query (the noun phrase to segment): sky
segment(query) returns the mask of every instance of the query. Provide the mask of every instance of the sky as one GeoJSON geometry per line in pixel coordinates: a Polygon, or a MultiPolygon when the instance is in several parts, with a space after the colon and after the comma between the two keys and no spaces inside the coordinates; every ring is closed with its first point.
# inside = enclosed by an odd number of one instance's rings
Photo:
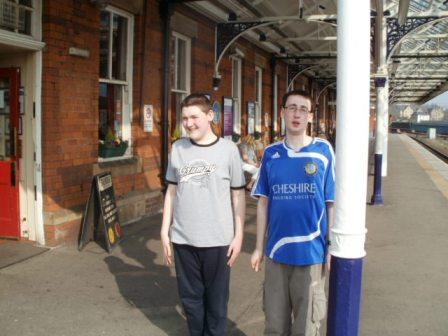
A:
{"type": "Polygon", "coordinates": [[[425,105],[431,105],[435,104],[445,108],[448,108],[448,92],[446,92],[434,98],[426,103],[425,105]]]}

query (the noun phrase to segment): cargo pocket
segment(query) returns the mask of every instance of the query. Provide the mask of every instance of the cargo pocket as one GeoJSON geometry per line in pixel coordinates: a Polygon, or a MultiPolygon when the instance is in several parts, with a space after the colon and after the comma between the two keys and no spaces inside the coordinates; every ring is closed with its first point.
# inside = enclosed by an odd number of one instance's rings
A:
{"type": "Polygon", "coordinates": [[[311,333],[312,336],[316,336],[320,335],[319,331],[322,319],[324,319],[326,312],[327,302],[323,283],[315,282],[312,286],[312,318],[313,330],[311,333]]]}

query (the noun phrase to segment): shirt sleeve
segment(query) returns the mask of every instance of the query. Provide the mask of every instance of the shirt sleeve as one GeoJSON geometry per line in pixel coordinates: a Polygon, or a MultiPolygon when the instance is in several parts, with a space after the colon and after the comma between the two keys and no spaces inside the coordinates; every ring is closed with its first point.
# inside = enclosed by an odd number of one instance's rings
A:
{"type": "Polygon", "coordinates": [[[335,155],[333,150],[330,144],[328,144],[328,156],[329,162],[325,176],[324,187],[325,202],[334,202],[335,186],[335,155]]]}
{"type": "Polygon", "coordinates": [[[246,183],[242,167],[240,154],[238,149],[236,145],[232,144],[231,148],[230,163],[230,185],[231,189],[241,189],[245,187],[246,183]]]}
{"type": "Polygon", "coordinates": [[[266,151],[265,151],[262,158],[261,163],[261,165],[259,169],[259,174],[254,186],[252,189],[251,197],[255,197],[263,196],[265,197],[269,197],[270,191],[268,180],[267,167],[268,156],[266,151]]]}
{"type": "Polygon", "coordinates": [[[174,167],[173,162],[173,158],[175,155],[175,147],[173,144],[171,152],[169,156],[168,165],[165,177],[165,181],[170,184],[178,184],[178,177],[176,173],[176,169],[174,167]]]}

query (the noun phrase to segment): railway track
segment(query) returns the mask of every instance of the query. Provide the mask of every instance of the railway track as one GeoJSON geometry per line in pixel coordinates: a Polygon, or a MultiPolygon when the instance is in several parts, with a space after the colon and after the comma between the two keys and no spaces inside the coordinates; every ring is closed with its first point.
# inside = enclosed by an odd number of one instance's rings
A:
{"type": "Polygon", "coordinates": [[[430,144],[426,141],[424,141],[428,139],[422,139],[415,135],[416,134],[408,133],[408,137],[409,135],[413,140],[417,142],[423,146],[446,163],[448,163],[448,150],[443,150],[434,146],[430,144]]]}

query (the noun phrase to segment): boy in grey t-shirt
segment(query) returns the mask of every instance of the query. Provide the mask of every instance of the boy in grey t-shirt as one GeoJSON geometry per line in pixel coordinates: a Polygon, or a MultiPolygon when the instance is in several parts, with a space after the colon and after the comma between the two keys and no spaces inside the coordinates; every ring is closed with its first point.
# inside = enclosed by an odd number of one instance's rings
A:
{"type": "Polygon", "coordinates": [[[187,317],[188,327],[191,335],[226,335],[227,307],[229,292],[230,269],[241,250],[245,209],[245,196],[244,192],[245,182],[238,150],[234,142],[216,137],[211,128],[213,113],[210,107],[210,102],[204,95],[192,94],[182,101],[182,123],[188,134],[189,138],[180,139],[173,144],[165,179],[169,183],[165,199],[161,235],[165,260],[168,266],[172,264],[171,241],[173,243],[176,272],[179,294],[187,317]]]}

